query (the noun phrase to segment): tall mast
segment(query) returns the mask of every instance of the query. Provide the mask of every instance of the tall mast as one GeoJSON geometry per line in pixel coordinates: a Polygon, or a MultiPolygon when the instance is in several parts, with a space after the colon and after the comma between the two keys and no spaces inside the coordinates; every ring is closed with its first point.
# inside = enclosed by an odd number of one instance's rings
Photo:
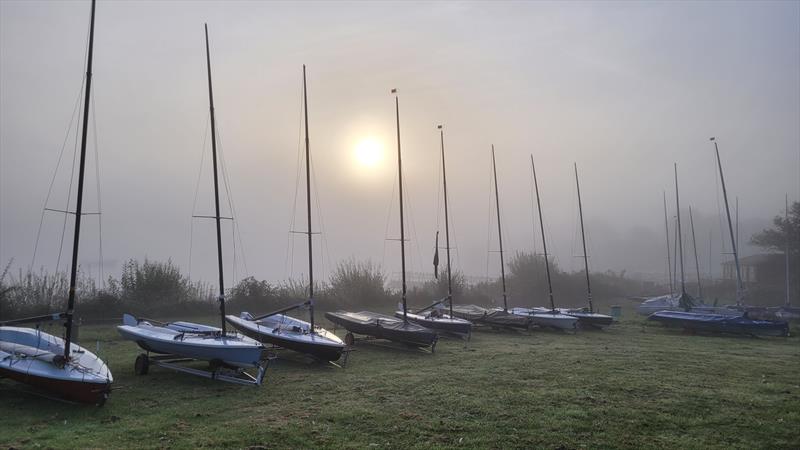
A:
{"type": "MultiPolygon", "coordinates": [[[[582,206],[577,168],[577,164],[574,163],[575,176],[576,182],[580,220],[581,226],[582,240],[585,268],[589,309],[589,313],[593,313],[593,307],[591,287],[588,263],[588,255],[586,245],[584,224],[582,210],[582,206]]],[[[537,199],[538,201],[538,194],[537,199]]]]}
{"type": "Polygon", "coordinates": [[[408,321],[407,316],[407,306],[406,297],[407,291],[406,278],[405,255],[404,219],[403,191],[402,174],[402,165],[401,150],[400,133],[399,110],[399,101],[396,89],[392,89],[391,93],[395,94],[396,116],[397,145],[398,165],[399,194],[400,230],[401,234],[400,238],[401,250],[402,289],[403,318],[405,323],[408,321]]]}
{"type": "Polygon", "coordinates": [[[692,209],[690,205],[689,207],[690,221],[694,254],[696,268],[698,291],[698,298],[702,298],[702,289],[700,273],[699,261],[698,256],[696,239],[695,230],[693,222],[693,218],[692,209]]]}
{"type": "Polygon", "coordinates": [[[501,277],[502,281],[503,297],[504,311],[508,312],[507,297],[506,284],[504,266],[501,223],[500,214],[499,197],[497,177],[494,146],[492,143],[492,163],[494,183],[495,191],[498,228],[498,232],[500,255],[501,277]]]}
{"type": "MultiPolygon", "coordinates": [[[[787,308],[790,307],[790,281],[789,262],[790,240],[790,233],[787,233],[785,255],[786,282],[786,294],[785,305],[787,308]]],[[[788,228],[789,222],[788,213],[789,209],[788,200],[788,192],[785,197],[785,221],[788,228]]]]}
{"type": "Polygon", "coordinates": [[[671,252],[669,236],[668,216],[667,211],[666,195],[665,191],[662,191],[663,195],[664,213],[666,237],[667,255],[667,264],[669,279],[670,297],[674,297],[674,287],[672,269],[671,252]]]}
{"type": "Polygon", "coordinates": [[[447,189],[444,144],[442,124],[437,126],[440,131],[441,149],[442,163],[443,185],[444,206],[445,220],[445,239],[447,263],[448,296],[450,312],[450,317],[453,317],[452,281],[451,274],[451,260],[449,238],[449,219],[448,208],[447,189]]]}
{"type": "Polygon", "coordinates": [[[221,224],[218,179],[217,151],[216,144],[216,132],[211,70],[209,42],[207,24],[204,24],[207,56],[207,68],[209,99],[211,136],[213,169],[213,173],[215,204],[215,214],[217,245],[217,251],[219,283],[219,306],[221,321],[222,334],[225,335],[226,331],[225,310],[223,260],[221,233],[221,224]]]}
{"type": "Polygon", "coordinates": [[[94,28],[95,14],[95,0],[92,0],[91,7],[90,28],[86,75],[86,86],[84,100],[84,107],[78,181],[73,246],[67,309],[66,313],[64,357],[67,361],[70,357],[72,336],[72,329],[75,301],[79,243],[82,209],[85,163],[91,88],[92,74],[94,28]]]}
{"type": "Polygon", "coordinates": [[[678,280],[678,235],[677,218],[674,219],[673,250],[673,263],[672,267],[673,279],[673,285],[677,286],[678,280]]]}
{"type": "Polygon", "coordinates": [[[728,201],[722,166],[717,143],[714,136],[709,139],[714,142],[716,157],[718,164],[720,179],[722,187],[727,219],[728,222],[736,271],[737,278],[736,297],[736,302],[739,307],[741,304],[743,287],[740,267],[737,249],[737,244],[734,233],[728,201]]]}
{"type": "Polygon", "coordinates": [[[677,163],[674,164],[675,182],[676,203],[677,223],[677,236],[679,252],[680,266],[681,293],[682,295],[686,294],[685,285],[684,267],[684,263],[682,241],[681,223],[680,216],[680,209],[678,185],[677,168],[677,163]]]}
{"type": "Polygon", "coordinates": [[[309,280],[309,300],[310,322],[310,333],[314,333],[314,289],[313,266],[312,229],[311,215],[310,164],[310,150],[309,135],[308,112],[307,99],[306,76],[306,66],[303,64],[303,94],[304,114],[305,136],[306,170],[307,209],[307,226],[308,248],[309,280]]]}
{"type": "Polygon", "coordinates": [[[546,247],[546,240],[544,230],[543,219],[537,180],[533,155],[531,155],[531,162],[536,196],[537,206],[540,222],[540,227],[542,236],[542,240],[548,285],[549,297],[552,312],[555,312],[554,300],[549,265],[548,255],[546,247]]]}

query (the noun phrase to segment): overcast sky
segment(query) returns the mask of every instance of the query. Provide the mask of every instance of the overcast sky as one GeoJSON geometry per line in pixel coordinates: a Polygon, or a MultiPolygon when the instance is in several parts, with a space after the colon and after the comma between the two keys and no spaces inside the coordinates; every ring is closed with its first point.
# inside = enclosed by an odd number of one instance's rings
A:
{"type": "MultiPolygon", "coordinates": [[[[573,162],[578,162],[593,270],[664,273],[663,190],[667,191],[670,214],[674,214],[673,162],[678,162],[683,207],[693,205],[702,268],[718,270],[721,248],[720,196],[710,135],[718,137],[730,198],[739,197],[742,243],[783,210],[784,196],[800,199],[800,2],[559,2],[322,2],[100,1],[97,6],[92,110],[85,211],[98,211],[98,172],[102,206],[102,236],[105,273],[118,274],[121,262],[129,258],[171,259],[195,278],[215,281],[214,221],[191,218],[197,191],[196,215],[213,214],[203,22],[209,24],[218,130],[242,238],[236,242],[236,280],[247,274],[273,281],[305,274],[304,236],[290,233],[295,211],[294,231],[305,227],[303,184],[295,197],[301,143],[301,64],[308,64],[311,147],[320,215],[314,211],[319,278],[344,258],[370,259],[390,273],[400,270],[398,238],[394,104],[390,88],[399,90],[409,238],[409,270],[430,272],[436,224],[442,224],[438,124],[444,124],[456,268],[476,277],[499,273],[490,186],[490,145],[496,146],[505,251],[541,249],[541,237],[534,234],[530,153],[536,158],[549,247],[563,269],[578,270],[581,266],[573,162]],[[365,139],[378,144],[377,161],[371,166],[354,155],[365,139]],[[95,122],[99,172],[95,163],[95,122]]],[[[15,269],[31,264],[39,223],[51,180],[54,184],[47,208],[74,209],[75,187],[66,206],[78,118],[70,126],[85,68],[90,3],[82,1],[5,1],[0,1],[0,263],[14,258],[15,269]],[[57,175],[53,176],[64,141],[66,146],[57,175]]],[[[52,271],[56,268],[64,216],[48,211],[44,219],[34,266],[52,271]]],[[[85,216],[80,262],[97,276],[99,253],[97,216],[85,216]]],[[[228,280],[233,277],[231,222],[223,223],[228,280]]],[[[66,268],[71,246],[71,217],[66,227],[61,268],[66,268]]],[[[223,215],[232,215],[224,201],[223,215]]]]}

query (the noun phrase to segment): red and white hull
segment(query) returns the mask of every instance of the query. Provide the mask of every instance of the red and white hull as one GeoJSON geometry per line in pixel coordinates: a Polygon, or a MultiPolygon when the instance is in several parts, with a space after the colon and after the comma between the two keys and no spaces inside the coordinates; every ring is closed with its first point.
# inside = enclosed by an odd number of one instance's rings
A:
{"type": "Polygon", "coordinates": [[[62,339],[32,328],[8,327],[0,327],[0,375],[44,390],[59,397],[72,401],[93,404],[103,404],[110,393],[113,377],[105,363],[94,354],[74,343],[70,347],[70,357],[65,363],[63,357],[64,343],[62,339]]]}

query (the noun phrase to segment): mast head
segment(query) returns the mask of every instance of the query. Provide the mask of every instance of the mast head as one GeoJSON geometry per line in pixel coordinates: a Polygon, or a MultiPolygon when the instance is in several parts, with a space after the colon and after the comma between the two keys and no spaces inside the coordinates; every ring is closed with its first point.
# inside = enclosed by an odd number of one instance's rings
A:
{"type": "Polygon", "coordinates": [[[441,125],[437,125],[437,129],[442,130],[443,128],[443,126],[441,125]]]}
{"type": "Polygon", "coordinates": [[[391,93],[393,94],[397,94],[397,90],[398,89],[394,88],[392,90],[391,88],[391,93]]]}

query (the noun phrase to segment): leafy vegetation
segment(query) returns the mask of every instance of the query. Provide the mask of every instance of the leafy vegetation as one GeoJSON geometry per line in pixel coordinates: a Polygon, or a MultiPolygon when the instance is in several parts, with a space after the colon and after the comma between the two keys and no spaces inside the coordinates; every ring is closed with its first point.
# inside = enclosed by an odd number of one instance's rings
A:
{"type": "MultiPolygon", "coordinates": [[[[789,206],[788,217],[779,215],[775,216],[773,220],[774,228],[766,229],[752,236],[750,240],[752,244],[769,251],[784,253],[788,249],[791,267],[795,268],[795,274],[800,266],[800,202],[794,202],[789,206]]],[[[795,294],[800,293],[800,277],[794,276],[792,280],[793,287],[792,290],[795,294]]]]}
{"type": "MultiPolygon", "coordinates": [[[[86,320],[118,318],[124,313],[157,318],[175,317],[184,314],[209,314],[216,310],[216,293],[211,285],[191,280],[170,261],[165,262],[128,260],[123,266],[120,278],[109,277],[103,288],[98,288],[94,281],[79,272],[77,298],[79,315],[86,320]]],[[[315,282],[315,296],[323,309],[391,309],[399,302],[399,293],[386,289],[386,275],[372,262],[347,259],[337,266],[328,282],[315,282]]],[[[0,317],[20,317],[50,313],[64,309],[69,283],[66,273],[51,274],[28,271],[0,286],[5,293],[0,304],[0,317]]],[[[275,284],[249,277],[238,282],[226,292],[227,310],[233,313],[243,311],[264,312],[284,307],[307,298],[307,280],[288,280],[275,284]]],[[[542,256],[518,252],[510,261],[507,287],[510,305],[546,305],[547,299],[542,256]]],[[[457,303],[488,305],[502,305],[502,288],[499,279],[468,285],[462,273],[453,272],[453,296],[457,303]]],[[[624,274],[592,274],[594,297],[598,305],[610,305],[611,299],[644,293],[639,283],[624,278],[624,274]]],[[[585,275],[581,272],[570,274],[553,265],[552,272],[559,306],[583,306],[586,301],[585,275]]],[[[447,282],[444,269],[439,278],[409,289],[408,296],[409,305],[424,306],[447,295],[447,282]]]]}
{"type": "MultiPolygon", "coordinates": [[[[148,376],[133,375],[136,344],[121,340],[111,326],[94,326],[81,329],[82,344],[93,348],[100,341],[100,353],[115,373],[115,389],[105,407],[73,406],[34,396],[12,381],[0,380],[0,446],[19,448],[223,448],[715,448],[800,448],[800,341],[796,337],[763,339],[692,336],[646,324],[626,307],[622,321],[606,331],[565,334],[549,332],[518,333],[476,332],[466,347],[461,341],[442,340],[433,355],[392,345],[358,342],[345,369],[311,363],[291,355],[273,362],[262,388],[230,385],[154,367],[148,376]]],[[[213,323],[218,319],[206,316],[200,322],[213,323]]]]}

